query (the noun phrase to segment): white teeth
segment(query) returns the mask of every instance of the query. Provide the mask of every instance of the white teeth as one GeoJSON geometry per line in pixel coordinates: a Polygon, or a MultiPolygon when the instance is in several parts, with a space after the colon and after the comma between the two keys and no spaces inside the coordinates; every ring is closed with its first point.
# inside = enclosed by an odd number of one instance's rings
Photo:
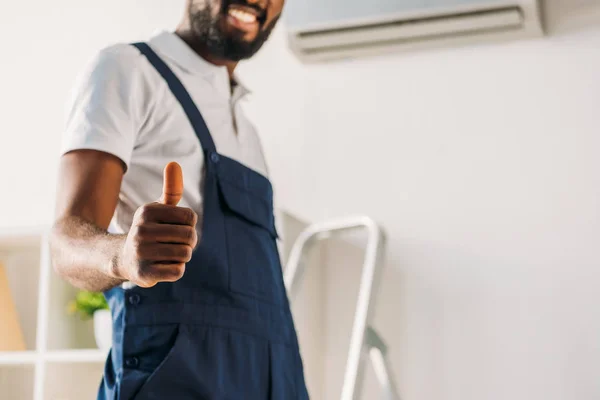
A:
{"type": "Polygon", "coordinates": [[[237,9],[230,9],[228,14],[244,23],[251,23],[256,22],[256,16],[250,13],[237,9]]]}

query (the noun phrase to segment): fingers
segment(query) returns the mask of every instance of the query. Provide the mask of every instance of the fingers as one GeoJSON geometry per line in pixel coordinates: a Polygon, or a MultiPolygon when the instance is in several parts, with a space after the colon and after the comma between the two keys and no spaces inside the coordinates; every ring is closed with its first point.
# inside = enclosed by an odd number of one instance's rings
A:
{"type": "Polygon", "coordinates": [[[181,279],[185,272],[185,263],[147,263],[138,272],[136,279],[138,285],[146,288],[154,286],[159,282],[175,282],[181,279]]]}
{"type": "Polygon", "coordinates": [[[143,205],[139,210],[140,225],[141,224],[155,223],[164,224],[185,225],[192,226],[196,225],[198,218],[195,212],[189,208],[181,207],[166,207],[163,205],[158,203],[143,205]]]}
{"type": "Polygon", "coordinates": [[[190,261],[193,253],[193,247],[189,245],[177,244],[151,243],[143,243],[137,248],[140,258],[146,262],[155,263],[186,263],[190,261]]]}
{"type": "Polygon", "coordinates": [[[140,242],[152,243],[179,244],[191,246],[193,249],[197,244],[197,233],[194,226],[186,225],[174,225],[166,224],[150,223],[137,227],[137,235],[139,236],[140,242]]]}
{"type": "Polygon", "coordinates": [[[136,246],[135,250],[136,256],[139,260],[143,260],[138,266],[133,275],[133,280],[140,286],[147,288],[151,287],[160,282],[175,282],[182,278],[185,272],[185,264],[191,260],[193,250],[192,246],[181,244],[147,243],[141,243],[136,246]]]}
{"type": "Polygon", "coordinates": [[[183,186],[183,174],[180,165],[175,162],[171,162],[164,168],[163,188],[163,192],[161,198],[160,203],[167,205],[177,206],[180,201],[183,194],[184,187],[183,186]]]}

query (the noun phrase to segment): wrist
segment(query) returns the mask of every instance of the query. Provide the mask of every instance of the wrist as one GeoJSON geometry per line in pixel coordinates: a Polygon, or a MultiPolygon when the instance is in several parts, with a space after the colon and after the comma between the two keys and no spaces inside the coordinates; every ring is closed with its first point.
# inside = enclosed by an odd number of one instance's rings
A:
{"type": "Polygon", "coordinates": [[[128,280],[124,269],[122,265],[124,242],[126,238],[126,236],[115,235],[114,239],[114,246],[112,246],[111,256],[107,263],[106,270],[106,274],[110,277],[117,280],[126,281],[128,280]]]}

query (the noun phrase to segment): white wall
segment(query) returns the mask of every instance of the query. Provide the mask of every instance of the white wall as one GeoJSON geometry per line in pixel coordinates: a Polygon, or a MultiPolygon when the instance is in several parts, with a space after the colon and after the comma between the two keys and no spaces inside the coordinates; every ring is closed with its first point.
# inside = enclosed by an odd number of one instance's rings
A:
{"type": "Polygon", "coordinates": [[[60,137],[63,127],[64,105],[75,78],[87,61],[102,47],[117,41],[130,41],[144,39],[158,28],[172,28],[179,19],[185,1],[133,0],[123,1],[115,0],[94,2],[72,0],[50,1],[8,1],[0,15],[0,46],[2,50],[2,61],[0,65],[0,112],[2,116],[2,130],[0,134],[0,175],[3,194],[0,209],[0,227],[47,225],[51,223],[60,137]]]}
{"type": "MultiPolygon", "coordinates": [[[[600,218],[600,163],[596,154],[600,144],[598,113],[600,101],[600,11],[596,0],[554,0],[549,8],[550,36],[542,40],[405,54],[311,68],[302,67],[285,49],[282,29],[253,63],[243,66],[256,93],[249,108],[262,132],[280,204],[307,221],[363,212],[379,219],[389,234],[388,263],[375,322],[389,342],[404,399],[435,400],[505,399],[588,400],[600,398],[600,314],[598,294],[600,218]]],[[[0,68],[0,106],[4,126],[0,139],[0,171],[5,195],[0,204],[0,223],[3,227],[49,224],[64,101],[76,72],[98,48],[113,41],[143,39],[156,28],[172,28],[179,16],[182,2],[141,1],[63,2],[12,2],[0,15],[0,42],[4,51],[0,68]]],[[[323,399],[334,399],[345,349],[338,345],[328,356],[329,373],[323,399]]],[[[354,302],[348,286],[327,309],[326,324],[330,331],[354,302]]],[[[325,274],[329,289],[356,275],[354,268],[345,275],[325,274]]],[[[342,254],[330,253],[328,260],[337,260],[342,254]]]]}
{"type": "MultiPolygon", "coordinates": [[[[281,203],[301,217],[312,221],[354,213],[367,213],[380,221],[389,234],[388,262],[375,323],[390,343],[403,399],[510,400],[590,400],[600,398],[600,296],[597,289],[600,278],[600,163],[597,152],[600,147],[600,4],[596,1],[554,1],[547,6],[550,36],[541,40],[396,55],[375,59],[300,68],[276,41],[251,68],[261,92],[252,106],[268,146],[281,203]],[[266,68],[280,65],[276,79],[266,68]]],[[[339,251],[328,256],[337,275],[327,274],[327,291],[334,296],[357,271],[348,272],[347,255],[339,251]]],[[[345,347],[328,354],[326,399],[333,399],[338,392],[345,347]]],[[[354,301],[350,289],[328,309],[330,343],[336,343],[336,327],[354,301]]],[[[365,398],[376,398],[371,391],[365,398]]]]}

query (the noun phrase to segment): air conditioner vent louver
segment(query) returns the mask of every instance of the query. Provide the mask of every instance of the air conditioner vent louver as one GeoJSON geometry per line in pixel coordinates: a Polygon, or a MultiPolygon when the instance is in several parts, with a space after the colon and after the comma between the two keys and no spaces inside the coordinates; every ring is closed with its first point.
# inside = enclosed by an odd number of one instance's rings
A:
{"type": "MultiPolygon", "coordinates": [[[[326,23],[298,25],[290,24],[290,39],[292,48],[300,58],[308,61],[358,55],[371,52],[375,49],[383,50],[406,45],[413,47],[418,43],[447,42],[452,39],[471,38],[486,35],[516,35],[528,33],[541,33],[541,25],[532,15],[537,15],[537,3],[533,0],[520,0],[529,4],[530,8],[524,7],[525,3],[509,5],[503,4],[498,5],[498,1],[492,2],[488,5],[482,4],[482,0],[477,0],[477,6],[467,7],[445,8],[433,13],[430,8],[420,14],[414,10],[410,13],[394,14],[374,17],[369,15],[363,20],[337,20],[326,23]],[[531,5],[536,5],[535,9],[531,10],[531,5]]],[[[447,3],[449,0],[435,0],[447,3]]],[[[314,0],[295,0],[309,2],[314,0]]],[[[325,2],[333,0],[320,0],[325,2]]]]}

